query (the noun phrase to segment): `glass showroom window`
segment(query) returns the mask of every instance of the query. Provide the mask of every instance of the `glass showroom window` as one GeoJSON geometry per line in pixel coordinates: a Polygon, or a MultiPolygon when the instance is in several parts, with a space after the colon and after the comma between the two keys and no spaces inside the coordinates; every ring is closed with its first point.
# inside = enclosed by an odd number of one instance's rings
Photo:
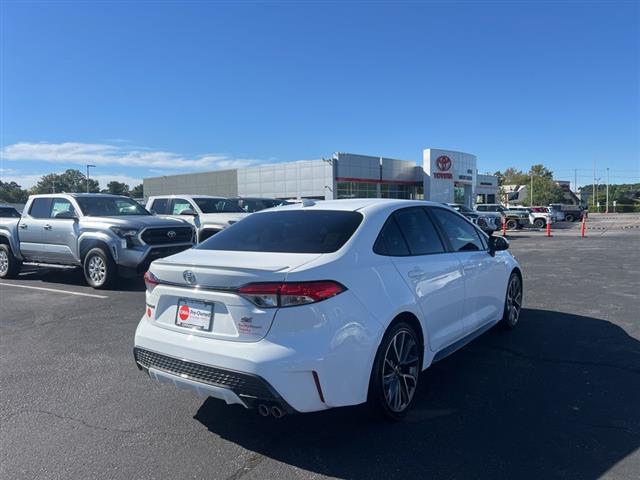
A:
{"type": "Polygon", "coordinates": [[[337,187],[338,199],[347,198],[377,198],[377,185],[374,183],[348,182],[338,182],[337,187]]]}

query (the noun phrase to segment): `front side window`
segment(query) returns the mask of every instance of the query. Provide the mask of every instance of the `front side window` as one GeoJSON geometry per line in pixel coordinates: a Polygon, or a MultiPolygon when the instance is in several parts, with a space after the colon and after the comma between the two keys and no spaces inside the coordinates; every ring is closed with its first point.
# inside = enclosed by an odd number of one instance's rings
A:
{"type": "Polygon", "coordinates": [[[34,218],[49,218],[50,211],[51,207],[51,198],[35,198],[32,203],[29,211],[29,215],[34,218]]]}
{"type": "Polygon", "coordinates": [[[471,223],[455,213],[441,208],[433,208],[430,211],[448,239],[454,251],[458,252],[467,251],[475,251],[484,250],[484,245],[480,238],[476,229],[471,223]]]}
{"type": "Polygon", "coordinates": [[[244,213],[244,210],[231,200],[223,199],[201,197],[193,199],[197,205],[204,214],[213,213],[244,213]]]}
{"type": "Polygon", "coordinates": [[[166,214],[168,211],[168,206],[169,200],[167,199],[155,199],[152,203],[150,208],[156,213],[161,214],[166,214]]]}
{"type": "Polygon", "coordinates": [[[53,218],[57,218],[58,215],[68,218],[75,216],[76,212],[71,203],[67,200],[63,198],[53,198],[52,203],[50,217],[53,218]]]}
{"type": "Polygon", "coordinates": [[[225,229],[198,245],[196,249],[211,250],[294,253],[329,253],[337,251],[349,240],[361,222],[363,217],[359,212],[324,210],[290,210],[288,211],[275,211],[254,214],[225,229]]]}
{"type": "Polygon", "coordinates": [[[185,210],[193,210],[193,207],[190,202],[184,199],[173,199],[170,214],[175,215],[179,215],[185,210]]]}
{"type": "Polygon", "coordinates": [[[81,210],[85,216],[106,216],[104,217],[117,216],[151,215],[147,210],[134,200],[128,198],[120,197],[94,196],[96,197],[77,197],[76,200],[81,210]]]}

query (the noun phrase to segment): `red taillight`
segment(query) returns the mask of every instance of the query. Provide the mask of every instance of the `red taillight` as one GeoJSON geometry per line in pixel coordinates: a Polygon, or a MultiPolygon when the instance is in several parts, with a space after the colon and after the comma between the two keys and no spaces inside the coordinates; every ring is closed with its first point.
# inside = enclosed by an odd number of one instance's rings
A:
{"type": "Polygon", "coordinates": [[[346,290],[345,286],[333,281],[314,281],[310,282],[257,283],[249,284],[244,286],[239,289],[239,293],[251,301],[258,306],[266,308],[291,306],[307,304],[321,301],[339,294],[346,290]]]}
{"type": "Polygon", "coordinates": [[[158,279],[154,274],[149,271],[147,271],[144,275],[144,280],[146,288],[149,293],[151,293],[155,287],[159,284],[159,280],[158,279]]]}

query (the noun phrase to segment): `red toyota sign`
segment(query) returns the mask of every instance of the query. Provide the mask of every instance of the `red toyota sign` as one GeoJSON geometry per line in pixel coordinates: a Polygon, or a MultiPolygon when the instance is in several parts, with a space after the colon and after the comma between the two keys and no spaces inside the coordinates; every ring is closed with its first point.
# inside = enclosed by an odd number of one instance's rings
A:
{"type": "Polygon", "coordinates": [[[452,164],[452,163],[451,159],[447,156],[446,155],[442,155],[437,158],[436,162],[437,166],[440,171],[447,171],[451,168],[452,164]]]}

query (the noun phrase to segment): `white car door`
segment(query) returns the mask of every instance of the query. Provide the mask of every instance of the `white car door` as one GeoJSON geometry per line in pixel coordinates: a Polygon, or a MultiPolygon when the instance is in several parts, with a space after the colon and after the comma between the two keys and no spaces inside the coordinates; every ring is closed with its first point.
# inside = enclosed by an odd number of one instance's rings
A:
{"type": "Polygon", "coordinates": [[[429,346],[434,351],[439,351],[458,340],[464,335],[462,308],[464,301],[464,285],[462,265],[456,255],[447,252],[436,229],[422,207],[410,207],[398,210],[390,216],[382,230],[377,245],[382,241],[387,255],[391,256],[394,265],[413,294],[423,314],[429,346]]]}
{"type": "Polygon", "coordinates": [[[486,243],[482,239],[477,229],[467,220],[458,214],[448,209],[430,206],[429,211],[432,215],[450,244],[451,248],[462,264],[464,273],[466,298],[463,314],[466,332],[470,333],[499,317],[504,303],[505,284],[503,280],[505,267],[501,260],[490,255],[486,243]]]}

